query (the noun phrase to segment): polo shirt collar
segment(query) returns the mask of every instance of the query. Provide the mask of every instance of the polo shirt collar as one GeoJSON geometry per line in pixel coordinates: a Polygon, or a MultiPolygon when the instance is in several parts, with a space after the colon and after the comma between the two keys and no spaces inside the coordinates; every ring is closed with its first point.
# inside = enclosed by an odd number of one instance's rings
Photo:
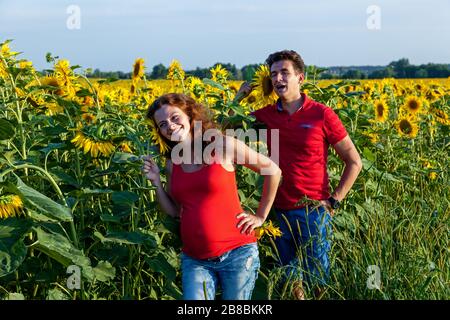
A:
{"type": "MultiPolygon", "coordinates": [[[[283,110],[281,99],[282,98],[278,98],[276,102],[276,107],[278,112],[283,112],[284,108],[283,110]]],[[[301,93],[301,95],[304,100],[303,104],[303,108],[304,110],[307,104],[308,104],[310,99],[308,97],[305,93],[301,93]]]]}
{"type": "Polygon", "coordinates": [[[284,111],[283,110],[281,99],[282,98],[278,98],[276,102],[277,111],[280,112],[284,111]]]}

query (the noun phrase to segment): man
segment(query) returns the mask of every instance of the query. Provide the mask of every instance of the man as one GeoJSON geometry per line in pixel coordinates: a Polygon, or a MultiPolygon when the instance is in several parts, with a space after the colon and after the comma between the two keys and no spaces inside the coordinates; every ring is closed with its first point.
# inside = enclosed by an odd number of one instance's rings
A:
{"type": "MultiPolygon", "coordinates": [[[[307,284],[318,295],[329,278],[329,261],[331,218],[353,185],[362,167],[361,159],[346,130],[336,114],[331,108],[312,100],[300,91],[304,78],[304,63],[299,54],[294,51],[286,50],[270,54],[265,63],[269,65],[273,89],[279,98],[275,104],[267,106],[254,112],[257,121],[263,123],[270,130],[279,129],[279,165],[282,171],[283,178],[274,203],[274,207],[283,235],[276,243],[282,265],[286,267],[287,274],[295,284],[293,292],[297,299],[304,299],[303,283],[307,284]],[[344,163],[345,167],[338,186],[330,194],[327,167],[328,148],[330,144],[344,163]],[[304,205],[304,198],[320,201],[321,206],[304,205]]],[[[251,93],[252,88],[248,83],[244,83],[236,95],[243,98],[251,93]]]]}

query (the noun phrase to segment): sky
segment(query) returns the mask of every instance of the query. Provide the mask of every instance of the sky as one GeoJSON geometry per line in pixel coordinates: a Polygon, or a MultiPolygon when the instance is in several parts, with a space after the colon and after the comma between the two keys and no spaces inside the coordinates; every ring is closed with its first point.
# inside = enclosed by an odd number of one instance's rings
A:
{"type": "Polygon", "coordinates": [[[285,49],[295,50],[302,56],[306,64],[321,66],[384,65],[401,58],[408,58],[412,64],[436,63],[450,63],[450,0],[442,0],[287,0],[115,0],[0,0],[0,43],[9,38],[15,40],[9,45],[13,50],[23,52],[20,57],[31,60],[37,69],[51,68],[45,60],[45,54],[49,52],[84,68],[98,68],[104,71],[131,71],[135,59],[144,58],[148,70],[160,63],[168,66],[173,59],[179,60],[185,70],[191,70],[197,67],[209,67],[217,62],[234,64],[239,68],[248,64],[263,63],[270,53],[285,49]]]}

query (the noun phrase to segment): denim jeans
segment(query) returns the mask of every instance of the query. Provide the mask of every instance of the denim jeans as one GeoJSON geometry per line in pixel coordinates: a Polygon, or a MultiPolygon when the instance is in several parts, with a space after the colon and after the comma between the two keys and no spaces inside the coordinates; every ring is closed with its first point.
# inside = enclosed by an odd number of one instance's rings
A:
{"type": "Polygon", "coordinates": [[[329,275],[329,259],[328,255],[331,247],[330,241],[331,237],[331,217],[328,211],[323,207],[314,208],[312,206],[291,210],[285,210],[275,209],[276,214],[279,221],[282,236],[275,241],[279,253],[281,265],[285,266],[287,279],[304,280],[308,286],[326,285],[329,275]]]}
{"type": "Polygon", "coordinates": [[[219,284],[222,290],[222,299],[227,300],[249,300],[252,294],[260,265],[257,243],[251,243],[231,250],[216,258],[207,260],[201,260],[190,257],[182,252],[181,257],[181,262],[183,297],[184,300],[214,300],[219,284]]]}

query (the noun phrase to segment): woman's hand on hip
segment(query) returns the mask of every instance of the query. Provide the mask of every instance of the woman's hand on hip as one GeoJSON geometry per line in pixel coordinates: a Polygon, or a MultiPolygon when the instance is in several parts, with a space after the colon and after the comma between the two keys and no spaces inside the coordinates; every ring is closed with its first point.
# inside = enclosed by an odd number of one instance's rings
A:
{"type": "Polygon", "coordinates": [[[240,219],[239,223],[237,224],[237,228],[240,229],[241,233],[251,234],[254,230],[255,228],[260,227],[264,223],[264,219],[253,214],[250,214],[246,212],[243,212],[237,215],[237,219],[240,219]]]}

